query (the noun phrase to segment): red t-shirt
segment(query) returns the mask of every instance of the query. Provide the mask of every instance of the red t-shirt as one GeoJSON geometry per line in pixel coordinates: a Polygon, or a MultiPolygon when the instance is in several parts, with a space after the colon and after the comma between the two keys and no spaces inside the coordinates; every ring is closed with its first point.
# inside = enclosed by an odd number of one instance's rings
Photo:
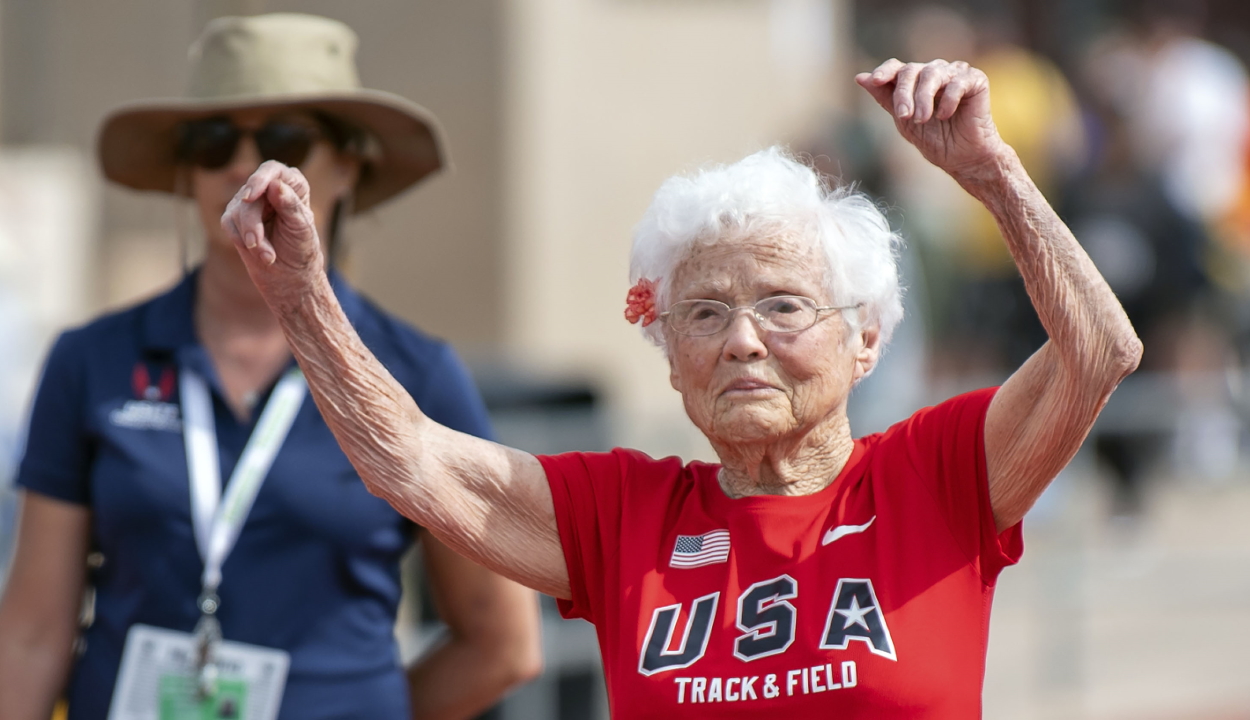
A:
{"type": "Polygon", "coordinates": [[[966,394],[921,411],[883,433],[858,439],[846,467],[826,489],[808,496],[727,498],[716,481],[719,465],[653,458],[631,450],[543,457],[569,574],[572,600],[559,602],[564,617],[588,619],[597,629],[614,718],[784,717],[788,718],[979,718],[990,608],[997,573],[1018,560],[1023,549],[1019,525],[997,534],[988,493],[982,433],[992,389],[966,394]]]}

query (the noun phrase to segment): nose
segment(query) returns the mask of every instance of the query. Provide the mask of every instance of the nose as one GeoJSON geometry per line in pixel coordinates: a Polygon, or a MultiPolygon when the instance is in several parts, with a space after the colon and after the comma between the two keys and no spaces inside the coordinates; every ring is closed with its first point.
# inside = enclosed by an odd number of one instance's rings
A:
{"type": "Polygon", "coordinates": [[[743,308],[744,312],[735,312],[726,330],[726,337],[722,352],[726,360],[744,361],[757,360],[768,356],[768,350],[762,338],[763,333],[753,308],[743,308]]]}
{"type": "Polygon", "coordinates": [[[259,151],[251,133],[245,133],[239,140],[232,157],[227,167],[232,177],[238,179],[240,187],[262,163],[259,151]]]}

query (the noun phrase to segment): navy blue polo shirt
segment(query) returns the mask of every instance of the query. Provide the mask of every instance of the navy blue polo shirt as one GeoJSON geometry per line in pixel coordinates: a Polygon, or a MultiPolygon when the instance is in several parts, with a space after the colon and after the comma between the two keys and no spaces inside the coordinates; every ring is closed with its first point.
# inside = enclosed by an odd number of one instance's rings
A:
{"type": "MultiPolygon", "coordinates": [[[[193,329],[195,273],[164,295],[62,334],[51,351],[34,403],[26,448],[16,481],[28,490],[91,509],[93,543],[105,561],[91,576],[96,591],[95,618],[69,684],[72,720],[105,719],[128,629],[134,622],[191,632],[199,617],[196,605],[202,567],[192,527],[187,466],[180,421],[177,373],[188,366],[202,373],[212,390],[222,476],[229,478],[256,421],[239,422],[224,403],[219,380],[193,329]]],[[[398,561],[414,536],[411,523],[367,491],[308,396],[262,487],[235,547],[224,564],[219,616],[226,639],[286,650],[292,657],[281,717],[303,720],[336,717],[404,718],[408,715],[405,680],[398,666],[393,630],[400,593],[398,561]]],[[[431,418],[452,428],[483,437],[491,435],[484,405],[454,351],[382,312],[332,274],[333,288],[360,337],[431,418]]]]}

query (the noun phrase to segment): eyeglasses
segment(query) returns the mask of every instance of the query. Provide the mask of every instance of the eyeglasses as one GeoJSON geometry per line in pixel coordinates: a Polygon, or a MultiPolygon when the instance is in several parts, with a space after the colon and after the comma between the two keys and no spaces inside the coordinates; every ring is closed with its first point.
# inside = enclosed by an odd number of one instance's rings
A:
{"type": "Polygon", "coordinates": [[[827,307],[818,306],[814,300],[800,296],[776,296],[765,298],[750,306],[731,307],[722,302],[702,299],[685,300],[673,304],[670,309],[659,316],[673,331],[684,335],[696,337],[715,335],[728,327],[736,312],[740,310],[748,310],[761,329],[769,332],[790,333],[802,331],[814,326],[823,312],[852,309],[859,306],[827,307]]]}
{"type": "Polygon", "coordinates": [[[187,122],[182,126],[178,146],[179,159],[212,171],[224,167],[233,159],[239,140],[248,135],[252,136],[262,160],[276,160],[292,167],[298,167],[306,160],[315,142],[324,137],[323,131],[315,123],[292,120],[273,120],[256,129],[240,128],[227,118],[210,118],[187,122]]]}

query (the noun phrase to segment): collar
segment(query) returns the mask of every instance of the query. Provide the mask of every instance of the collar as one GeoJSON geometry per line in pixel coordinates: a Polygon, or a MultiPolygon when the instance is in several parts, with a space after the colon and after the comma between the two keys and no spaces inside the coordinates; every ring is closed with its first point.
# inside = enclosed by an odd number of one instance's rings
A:
{"type": "Polygon", "coordinates": [[[182,346],[198,344],[194,331],[194,298],[199,272],[199,267],[183,275],[180,282],[169,291],[151,300],[142,318],[142,347],[145,353],[161,355],[173,353],[182,346]]]}

